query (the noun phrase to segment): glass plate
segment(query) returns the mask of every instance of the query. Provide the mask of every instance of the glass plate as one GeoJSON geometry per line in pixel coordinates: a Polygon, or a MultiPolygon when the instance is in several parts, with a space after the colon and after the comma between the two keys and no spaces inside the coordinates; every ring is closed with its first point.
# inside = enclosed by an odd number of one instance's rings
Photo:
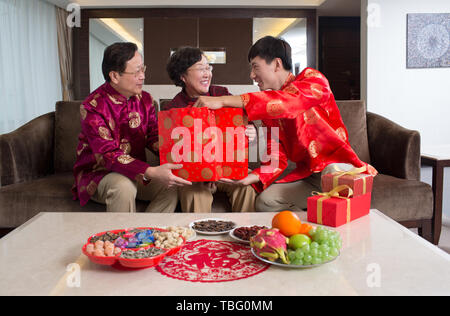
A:
{"type": "Polygon", "coordinates": [[[294,265],[281,263],[277,262],[273,262],[267,259],[261,257],[256,254],[252,247],[251,252],[257,259],[258,259],[266,263],[273,264],[271,265],[279,266],[285,268],[299,268],[301,269],[317,267],[334,261],[335,260],[340,256],[340,252],[336,257],[331,260],[320,264],[312,265],[294,265]]]}
{"type": "Polygon", "coordinates": [[[204,235],[216,235],[227,234],[237,226],[236,223],[229,220],[218,218],[203,218],[205,219],[200,219],[192,222],[189,224],[189,228],[190,228],[196,232],[196,233],[204,235]],[[207,221],[209,220],[222,221],[228,222],[232,222],[234,226],[232,227],[234,228],[225,231],[215,232],[210,232],[197,230],[193,228],[194,224],[198,222],[207,221]]]}

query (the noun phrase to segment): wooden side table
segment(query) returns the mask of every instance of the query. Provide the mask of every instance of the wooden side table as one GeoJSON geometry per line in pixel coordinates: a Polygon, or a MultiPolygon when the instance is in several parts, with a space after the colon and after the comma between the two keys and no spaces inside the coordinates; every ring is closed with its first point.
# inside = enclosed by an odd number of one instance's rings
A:
{"type": "Polygon", "coordinates": [[[423,165],[432,166],[432,187],[434,199],[433,211],[432,228],[433,244],[438,245],[440,237],[442,224],[442,215],[443,195],[444,183],[443,185],[444,173],[444,167],[450,167],[450,153],[445,155],[437,155],[425,153],[422,153],[421,157],[421,161],[423,165]]]}

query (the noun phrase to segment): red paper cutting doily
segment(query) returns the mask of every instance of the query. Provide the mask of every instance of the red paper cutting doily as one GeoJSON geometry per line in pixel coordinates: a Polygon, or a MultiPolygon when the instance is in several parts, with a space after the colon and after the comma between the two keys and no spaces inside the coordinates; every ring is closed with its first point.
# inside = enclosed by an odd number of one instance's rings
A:
{"type": "Polygon", "coordinates": [[[270,265],[262,262],[253,256],[250,251],[250,247],[246,245],[234,242],[207,240],[199,240],[186,243],[180,252],[170,257],[166,257],[156,268],[162,274],[176,279],[193,282],[221,282],[238,280],[250,277],[260,273],[268,269],[270,265]]]}

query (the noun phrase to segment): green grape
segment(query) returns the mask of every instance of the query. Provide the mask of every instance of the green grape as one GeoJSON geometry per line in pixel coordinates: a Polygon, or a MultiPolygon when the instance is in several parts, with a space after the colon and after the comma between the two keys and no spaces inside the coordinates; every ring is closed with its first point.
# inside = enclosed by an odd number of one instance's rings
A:
{"type": "Polygon", "coordinates": [[[328,245],[329,244],[323,243],[325,244],[321,244],[319,248],[320,251],[324,252],[328,252],[330,248],[328,245]]]}
{"type": "Polygon", "coordinates": [[[310,252],[310,255],[314,257],[318,256],[319,251],[318,250],[317,248],[312,248],[310,252]]]}
{"type": "Polygon", "coordinates": [[[337,240],[339,241],[336,241],[336,248],[341,249],[342,245],[342,241],[341,240],[337,240]]]}
{"type": "Polygon", "coordinates": [[[315,234],[316,234],[316,229],[312,228],[308,233],[308,234],[311,238],[312,239],[313,239],[315,234]]]}
{"type": "Polygon", "coordinates": [[[305,265],[307,265],[311,263],[312,261],[312,256],[309,254],[308,254],[304,256],[303,261],[305,265]]]}
{"type": "Polygon", "coordinates": [[[323,255],[323,252],[320,250],[318,250],[317,253],[316,257],[320,257],[320,259],[323,255]]]}
{"type": "Polygon", "coordinates": [[[334,258],[328,253],[327,252],[326,256],[321,257],[323,258],[323,262],[327,262],[332,260],[334,258]]]}
{"type": "Polygon", "coordinates": [[[321,264],[322,263],[322,259],[319,257],[313,257],[312,262],[312,264],[317,265],[317,264],[321,264]]]}
{"type": "Polygon", "coordinates": [[[297,249],[295,252],[295,258],[297,259],[301,259],[303,258],[305,254],[301,249],[297,249]]]}
{"type": "Polygon", "coordinates": [[[319,245],[318,243],[314,241],[314,242],[311,243],[310,246],[311,249],[316,249],[320,246],[319,245]]]}
{"type": "Polygon", "coordinates": [[[338,256],[339,252],[340,251],[336,248],[330,248],[329,255],[333,257],[333,258],[338,256]]]}
{"type": "Polygon", "coordinates": [[[310,246],[311,245],[308,244],[304,245],[301,249],[303,252],[308,253],[310,250],[310,246]]]}
{"type": "Polygon", "coordinates": [[[303,265],[303,260],[301,259],[296,259],[292,261],[291,260],[291,264],[296,265],[303,265]]]}
{"type": "Polygon", "coordinates": [[[296,257],[296,252],[291,250],[290,250],[288,252],[288,257],[290,261],[293,261],[296,257]]]}

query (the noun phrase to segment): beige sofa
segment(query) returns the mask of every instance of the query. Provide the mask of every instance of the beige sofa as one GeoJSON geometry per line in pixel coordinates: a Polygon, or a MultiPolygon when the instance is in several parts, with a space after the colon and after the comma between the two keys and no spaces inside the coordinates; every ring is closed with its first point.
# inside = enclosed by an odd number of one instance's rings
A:
{"type": "MultiPolygon", "coordinates": [[[[75,149],[77,145],[77,137],[80,130],[79,115],[79,102],[57,102],[55,111],[41,116],[12,132],[0,136],[0,228],[17,227],[40,212],[97,212],[105,210],[105,206],[90,201],[85,207],[80,207],[79,202],[72,200],[71,187],[73,182],[72,169],[75,159],[75,149]]],[[[430,241],[433,234],[432,221],[434,217],[433,210],[433,194],[430,186],[420,181],[420,136],[418,132],[405,129],[381,116],[366,112],[364,103],[359,101],[339,101],[338,105],[349,132],[350,143],[361,159],[372,164],[381,173],[375,178],[373,192],[372,207],[378,209],[390,217],[408,227],[418,227],[421,235],[430,241]]],[[[229,210],[228,202],[224,196],[216,196],[213,206],[213,213],[229,210]]],[[[145,210],[146,203],[138,201],[137,206],[138,211],[145,210]]]]}

